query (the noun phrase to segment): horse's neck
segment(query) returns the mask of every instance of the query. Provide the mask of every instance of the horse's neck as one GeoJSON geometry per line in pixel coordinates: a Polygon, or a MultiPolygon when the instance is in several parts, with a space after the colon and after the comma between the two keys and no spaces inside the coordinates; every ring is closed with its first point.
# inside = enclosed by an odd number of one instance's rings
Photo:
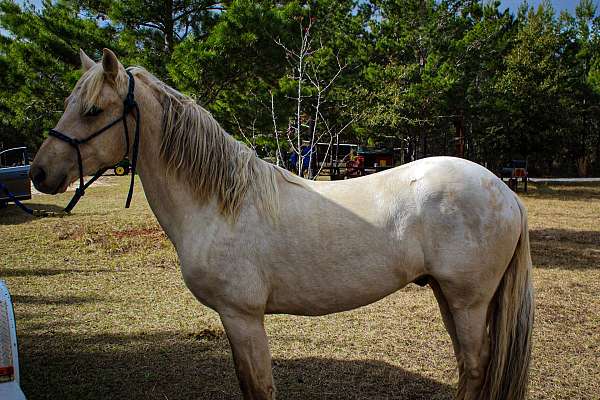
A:
{"type": "Polygon", "coordinates": [[[162,113],[155,109],[159,106],[146,98],[148,107],[141,103],[141,117],[140,148],[138,162],[138,172],[148,202],[159,223],[177,248],[184,235],[189,235],[192,228],[196,234],[201,234],[203,228],[208,229],[220,216],[213,201],[205,204],[199,204],[185,185],[176,178],[167,174],[165,166],[160,156],[161,129],[162,125],[161,117],[162,113]]]}

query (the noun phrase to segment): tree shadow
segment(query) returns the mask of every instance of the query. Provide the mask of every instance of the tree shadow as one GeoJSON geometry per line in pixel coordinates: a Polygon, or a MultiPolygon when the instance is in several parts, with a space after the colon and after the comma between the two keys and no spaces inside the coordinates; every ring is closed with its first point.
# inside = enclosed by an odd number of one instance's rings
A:
{"type": "Polygon", "coordinates": [[[583,231],[564,229],[549,229],[530,230],[531,249],[534,266],[544,268],[579,269],[600,269],[600,231],[583,231]]]}
{"type": "MultiPolygon", "coordinates": [[[[43,334],[21,334],[21,385],[29,399],[89,399],[112,398],[135,399],[182,399],[199,398],[208,400],[241,399],[227,341],[223,332],[209,335],[193,335],[176,332],[162,332],[150,334],[126,335],[76,335],[71,333],[43,334]]],[[[451,399],[454,391],[450,386],[380,361],[368,360],[337,360],[326,358],[315,357],[298,359],[274,359],[274,374],[278,390],[278,398],[294,400],[307,399],[355,400],[364,399],[451,399]]]]}
{"type": "MultiPolygon", "coordinates": [[[[16,225],[32,221],[38,218],[27,213],[14,204],[10,203],[4,208],[0,209],[0,225],[16,225]]],[[[27,203],[23,203],[28,207],[34,210],[41,210],[59,214],[65,209],[57,205],[49,204],[27,203]]]]}
{"type": "Polygon", "coordinates": [[[33,304],[50,305],[79,305],[88,303],[92,303],[106,300],[98,297],[90,296],[60,296],[54,297],[34,295],[11,295],[13,303],[33,304]]]}
{"type": "Polygon", "coordinates": [[[97,268],[89,269],[63,268],[65,269],[55,268],[32,268],[24,269],[16,267],[14,268],[4,268],[0,269],[0,278],[13,277],[25,277],[36,276],[40,277],[45,276],[52,276],[64,274],[79,273],[92,273],[96,274],[100,272],[113,272],[109,269],[99,269],[97,268]]]}
{"type": "MultiPolygon", "coordinates": [[[[596,183],[592,183],[586,184],[582,183],[570,184],[566,183],[556,184],[548,184],[538,183],[533,186],[533,189],[523,196],[541,199],[573,200],[600,199],[600,184],[596,183]]],[[[518,194],[523,195],[523,192],[518,194]]]]}

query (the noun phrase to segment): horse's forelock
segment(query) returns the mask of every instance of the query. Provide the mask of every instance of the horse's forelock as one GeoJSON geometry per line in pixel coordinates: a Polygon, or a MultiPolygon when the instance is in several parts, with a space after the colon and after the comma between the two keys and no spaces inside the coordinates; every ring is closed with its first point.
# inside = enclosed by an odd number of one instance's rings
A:
{"type": "MultiPolygon", "coordinates": [[[[83,115],[89,111],[95,106],[99,106],[102,102],[101,96],[102,94],[102,90],[106,77],[101,63],[98,63],[85,72],[80,79],[77,85],[76,90],[78,94],[77,105],[78,103],[78,112],[83,115]]],[[[125,70],[121,68],[114,82],[111,82],[120,97],[124,97],[127,92],[128,79],[125,70]]]]}

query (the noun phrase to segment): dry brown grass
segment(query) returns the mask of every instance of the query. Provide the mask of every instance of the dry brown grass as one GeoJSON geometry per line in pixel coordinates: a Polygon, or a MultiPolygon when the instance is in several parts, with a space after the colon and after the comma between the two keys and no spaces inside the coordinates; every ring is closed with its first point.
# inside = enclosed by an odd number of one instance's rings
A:
{"type": "MultiPolygon", "coordinates": [[[[71,216],[64,218],[32,219],[12,209],[0,211],[0,278],[6,280],[14,296],[22,361],[22,386],[30,399],[240,399],[226,339],[216,314],[196,302],[182,282],[173,248],[159,229],[139,189],[132,210],[121,209],[127,187],[127,178],[109,178],[114,185],[92,188],[71,216]]],[[[452,399],[456,377],[450,341],[443,327],[431,290],[411,285],[376,304],[354,311],[318,318],[275,316],[266,318],[280,399],[452,399]]],[[[530,213],[537,305],[532,382],[532,399],[600,399],[600,186],[552,186],[541,187],[524,197],[530,213]]],[[[36,196],[32,202],[45,206],[67,200],[68,194],[57,197],[36,196]]]]}

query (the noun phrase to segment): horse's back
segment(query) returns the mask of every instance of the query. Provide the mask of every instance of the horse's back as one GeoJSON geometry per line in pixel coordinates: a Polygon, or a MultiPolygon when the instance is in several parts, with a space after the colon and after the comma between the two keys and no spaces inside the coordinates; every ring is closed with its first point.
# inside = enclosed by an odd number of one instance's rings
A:
{"type": "Polygon", "coordinates": [[[370,219],[378,219],[384,216],[394,217],[394,213],[405,213],[407,209],[424,216],[433,211],[440,211],[444,214],[452,214],[453,207],[472,210],[473,218],[479,218],[484,215],[500,217],[498,213],[509,219],[515,216],[514,212],[518,209],[515,196],[505,184],[489,170],[478,164],[459,158],[442,156],[425,158],[375,174],[344,181],[324,182],[306,181],[307,185],[321,196],[333,201],[356,213],[370,219]]]}

